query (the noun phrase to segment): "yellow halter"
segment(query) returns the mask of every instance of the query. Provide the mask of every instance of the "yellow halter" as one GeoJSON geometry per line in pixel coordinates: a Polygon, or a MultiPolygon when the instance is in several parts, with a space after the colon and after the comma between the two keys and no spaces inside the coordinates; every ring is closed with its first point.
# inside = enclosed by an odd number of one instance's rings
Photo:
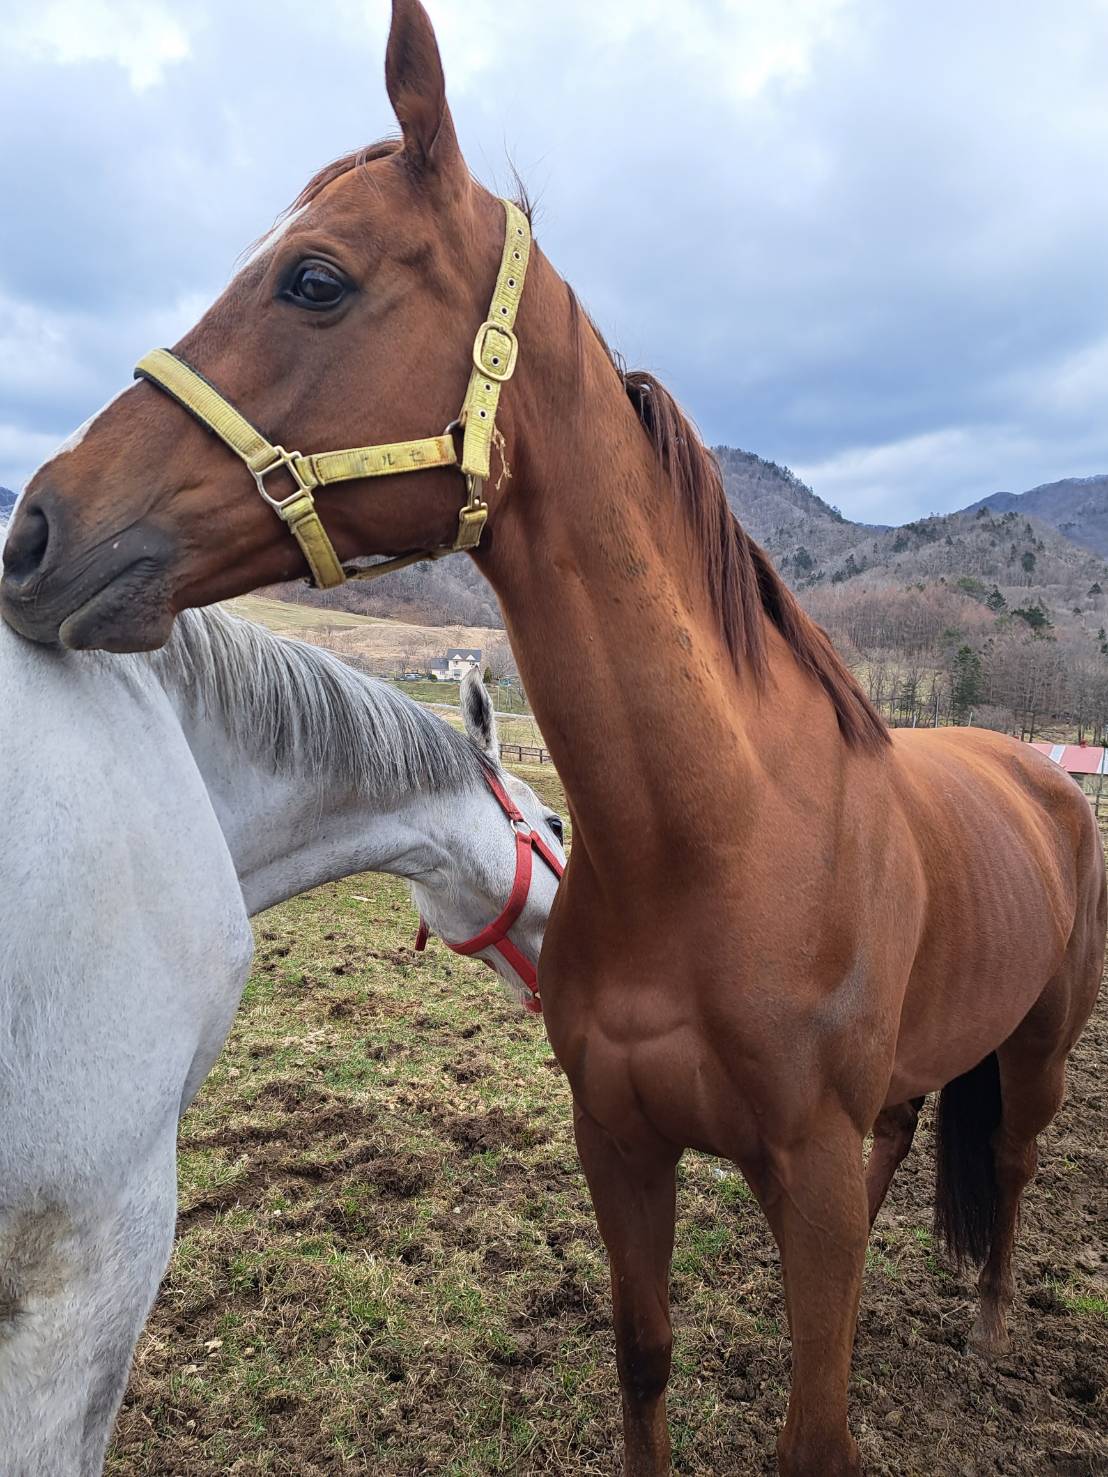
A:
{"type": "Polygon", "coordinates": [[[442,435],[424,439],[305,455],[271,443],[202,376],[167,349],[156,349],[139,361],[134,373],[164,391],[228,446],[247,465],[261,496],[287,525],[300,546],[318,588],[332,588],[349,578],[370,579],[419,561],[477,547],[488,512],[484,496],[501,386],[513,375],[519,353],[514,328],[532,243],[527,219],[515,205],[505,199],[506,229],[504,249],[488,316],[477,331],[472,352],[473,366],[460,415],[442,435]],[[459,526],[454,545],[400,555],[359,571],[343,568],[315,509],[313,489],[335,483],[436,467],[457,466],[466,479],[467,498],[459,513],[459,526]],[[296,490],[282,499],[267,492],[266,477],[283,466],[296,484],[296,490]],[[456,426],[464,432],[460,462],[452,432],[456,426]]]}

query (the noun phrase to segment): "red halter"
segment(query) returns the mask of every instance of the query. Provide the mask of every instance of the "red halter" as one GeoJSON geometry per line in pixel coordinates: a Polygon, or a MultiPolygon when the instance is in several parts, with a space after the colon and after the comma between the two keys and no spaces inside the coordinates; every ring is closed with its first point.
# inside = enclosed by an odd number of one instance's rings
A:
{"type": "MultiPolygon", "coordinates": [[[[533,1013],[542,1013],[535,968],[512,943],[508,935],[526,905],[531,886],[533,865],[533,852],[537,852],[558,879],[563,875],[564,865],[539,833],[532,829],[497,778],[486,772],[486,783],[515,831],[516,843],[516,871],[508,902],[498,917],[482,931],[468,940],[458,943],[442,940],[452,951],[461,955],[473,955],[489,948],[495,949],[522,979],[531,996],[524,1007],[533,1013]]],[[[425,947],[431,930],[422,915],[414,947],[421,952],[425,947]]]]}

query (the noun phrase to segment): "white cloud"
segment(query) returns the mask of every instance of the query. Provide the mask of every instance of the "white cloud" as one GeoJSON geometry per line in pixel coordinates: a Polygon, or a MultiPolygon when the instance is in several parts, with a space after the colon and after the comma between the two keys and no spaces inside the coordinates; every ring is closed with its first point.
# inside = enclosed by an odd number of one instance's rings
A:
{"type": "Polygon", "coordinates": [[[1044,364],[1021,368],[1009,378],[1008,388],[1021,398],[1029,414],[1046,412],[1059,421],[1086,423],[1098,420],[1108,426],[1108,335],[1044,364]]]}
{"type": "Polygon", "coordinates": [[[64,65],[109,61],[124,69],[134,90],[142,91],[160,83],[167,66],[185,60],[190,54],[190,40],[184,22],[155,0],[54,0],[11,22],[5,20],[5,41],[13,50],[64,65]]]}
{"type": "MultiPolygon", "coordinates": [[[[480,89],[495,103],[510,99],[533,62],[563,53],[565,81],[572,87],[588,76],[599,58],[607,69],[618,58],[633,69],[641,59],[663,59],[678,89],[692,76],[698,87],[747,102],[775,83],[793,86],[808,77],[819,48],[840,37],[861,0],[686,0],[676,5],[670,0],[575,0],[510,8],[497,0],[432,0],[431,10],[452,96],[480,89]]],[[[336,0],[339,13],[368,31],[383,49],[387,33],[387,8],[377,0],[336,0]]]]}

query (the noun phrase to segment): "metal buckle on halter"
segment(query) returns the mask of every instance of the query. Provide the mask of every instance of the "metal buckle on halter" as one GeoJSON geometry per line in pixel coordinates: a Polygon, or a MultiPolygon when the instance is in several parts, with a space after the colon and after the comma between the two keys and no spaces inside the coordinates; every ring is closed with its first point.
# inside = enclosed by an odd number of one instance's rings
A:
{"type": "Polygon", "coordinates": [[[256,484],[259,494],[278,514],[282,514],[289,505],[306,494],[310,494],[312,485],[305,480],[297,464],[303,461],[302,454],[296,451],[290,452],[278,445],[273,447],[275,457],[268,465],[261,469],[249,468],[256,484]],[[265,477],[282,466],[286,468],[296,485],[296,490],[283,498],[274,498],[265,488],[265,477]]]}
{"type": "Polygon", "coordinates": [[[479,327],[474,342],[472,356],[473,362],[478,371],[492,380],[502,383],[511,378],[517,363],[519,346],[515,333],[508,326],[489,319],[479,327]],[[508,346],[506,355],[500,345],[489,341],[493,332],[507,340],[508,346]]]}
{"type": "Polygon", "coordinates": [[[452,551],[461,551],[475,549],[479,544],[482,532],[488,516],[488,506],[483,497],[484,480],[474,474],[466,473],[468,497],[466,504],[460,509],[458,533],[452,551]]]}

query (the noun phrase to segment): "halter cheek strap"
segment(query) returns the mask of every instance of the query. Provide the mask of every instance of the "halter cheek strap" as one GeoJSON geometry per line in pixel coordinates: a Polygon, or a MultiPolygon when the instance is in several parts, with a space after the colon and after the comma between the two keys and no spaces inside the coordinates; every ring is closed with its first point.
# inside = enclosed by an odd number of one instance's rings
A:
{"type": "MultiPolygon", "coordinates": [[[[470,956],[491,948],[500,954],[522,980],[530,995],[525,1008],[534,1013],[542,1013],[536,968],[511,941],[508,934],[525,908],[531,888],[533,872],[533,854],[537,852],[559,881],[564,873],[564,865],[542,836],[531,828],[498,779],[487,773],[486,782],[514,829],[516,840],[516,871],[508,901],[496,919],[478,934],[462,942],[443,941],[454,953],[470,956]]],[[[416,951],[424,950],[431,932],[426,920],[421,917],[415,943],[416,951]]]]}
{"type": "Polygon", "coordinates": [[[451,428],[437,437],[304,455],[269,442],[206,378],[170,351],[156,348],[137,364],[134,377],[145,379],[171,397],[219,439],[246,464],[264,501],[279,515],[297,541],[318,588],[333,588],[348,579],[371,579],[413,563],[477,547],[488,513],[483,487],[490,474],[490,457],[501,388],[514,372],[519,352],[514,327],[532,245],[529,225],[522,211],[505,199],[506,229],[501,261],[488,316],[477,331],[472,350],[472,366],[462,408],[455,424],[464,436],[460,460],[451,428]],[[347,569],[341,564],[316,510],[313,493],[318,487],[436,467],[457,467],[465,478],[467,498],[459,513],[458,532],[452,545],[402,554],[362,570],[347,569]],[[281,498],[270,492],[265,479],[282,467],[292,479],[294,490],[281,498]]]}

